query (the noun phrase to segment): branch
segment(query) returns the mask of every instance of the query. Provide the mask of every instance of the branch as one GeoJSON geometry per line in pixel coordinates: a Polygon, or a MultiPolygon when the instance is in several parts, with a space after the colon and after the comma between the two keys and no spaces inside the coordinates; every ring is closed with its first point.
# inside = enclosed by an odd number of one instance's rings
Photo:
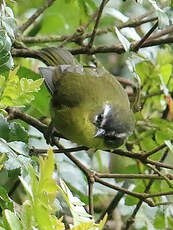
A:
{"type": "MultiPolygon", "coordinates": [[[[140,203],[145,202],[150,206],[153,207],[154,205],[153,201],[147,198],[150,198],[165,195],[172,195],[173,191],[169,192],[165,192],[152,194],[145,193],[147,192],[142,193],[134,192],[130,191],[127,189],[109,183],[99,178],[106,176],[103,174],[98,174],[88,168],[70,152],[63,147],[55,137],[53,140],[55,145],[60,149],[59,151],[63,152],[68,158],[80,168],[87,178],[88,179],[89,191],[89,207],[90,213],[93,213],[93,186],[94,182],[97,182],[108,187],[113,189],[135,197],[139,199],[140,199],[140,203]]],[[[47,126],[46,126],[36,119],[19,111],[18,109],[9,107],[5,110],[9,113],[8,119],[20,119],[30,124],[36,128],[44,134],[46,129],[47,132],[47,126]]],[[[136,153],[132,153],[127,151],[123,151],[118,149],[115,150],[111,152],[116,153],[125,156],[130,157],[135,159],[139,159],[142,163],[149,163],[155,165],[159,167],[166,167],[171,168],[171,166],[164,164],[160,162],[156,162],[146,158],[145,154],[136,153]]],[[[86,147],[79,147],[77,148],[71,148],[71,150],[79,150],[79,148],[83,150],[86,147]]],[[[153,181],[155,175],[149,178],[153,181]]],[[[162,174],[161,176],[162,180],[164,178],[162,174]]],[[[117,177],[116,176],[115,173],[113,176],[117,177]]],[[[109,177],[111,176],[109,175],[105,175],[109,177]]],[[[149,191],[147,189],[147,187],[145,191],[149,191]]],[[[172,174],[170,177],[171,177],[172,180],[172,174]]],[[[139,175],[136,177],[140,177],[139,175]]],[[[134,176],[136,175],[131,175],[134,176]]]]}
{"type": "Polygon", "coordinates": [[[169,180],[173,180],[173,174],[169,174],[163,175],[163,174],[159,176],[157,175],[159,174],[104,174],[95,172],[95,175],[100,178],[113,178],[117,179],[115,178],[120,179],[156,179],[163,180],[166,178],[162,178],[163,176],[168,178],[169,180]]]}
{"type": "Polygon", "coordinates": [[[170,26],[165,29],[166,30],[159,31],[155,33],[151,36],[150,37],[148,40],[151,40],[156,39],[162,36],[169,34],[173,32],[173,25],[170,26]]]}
{"type": "MultiPolygon", "coordinates": [[[[93,47],[90,49],[89,50],[85,47],[75,48],[73,49],[69,49],[69,53],[70,52],[74,55],[83,54],[87,54],[106,53],[114,53],[121,54],[125,52],[124,47],[120,44],[118,45],[106,46],[101,46],[93,47]]],[[[25,57],[34,58],[42,61],[39,56],[38,54],[39,52],[39,48],[38,50],[34,50],[29,48],[25,48],[21,49],[17,48],[13,48],[11,52],[13,57],[25,57]]],[[[141,48],[160,45],[164,44],[173,43],[173,36],[168,36],[170,37],[159,39],[147,40],[142,44],[141,48]]],[[[131,48],[133,51],[133,49],[138,43],[139,42],[135,42],[131,44],[131,48]]]]}
{"type": "MultiPolygon", "coordinates": [[[[134,223],[135,219],[135,217],[141,206],[142,206],[143,200],[140,200],[137,204],[131,216],[132,217],[129,217],[127,221],[125,226],[124,226],[123,230],[128,230],[133,223],[134,223]]],[[[144,192],[146,193],[147,191],[148,193],[151,187],[154,182],[154,181],[155,180],[151,179],[146,187],[144,192]]],[[[166,158],[168,154],[168,150],[166,150],[164,154],[161,158],[159,162],[163,162],[166,158]]]]}
{"type": "MultiPolygon", "coordinates": [[[[76,32],[72,35],[53,35],[45,36],[27,37],[20,37],[20,41],[26,43],[40,43],[59,42],[66,41],[70,42],[74,42],[78,43],[79,38],[83,40],[87,38],[91,37],[92,33],[80,33],[78,32],[82,29],[83,30],[85,29],[80,28],[76,30],[76,32]]],[[[127,22],[120,24],[122,25],[117,26],[118,29],[126,28],[127,27],[136,27],[146,23],[154,21],[158,19],[157,17],[153,17],[142,21],[140,21],[136,18],[137,19],[131,19],[127,22]]],[[[97,36],[110,32],[114,31],[114,27],[112,26],[108,27],[106,27],[102,29],[97,29],[95,36],[97,36]]]]}
{"type": "Polygon", "coordinates": [[[137,46],[133,47],[132,51],[137,52],[142,45],[143,43],[144,45],[144,43],[153,32],[158,26],[158,20],[154,25],[143,37],[136,45],[137,46]]]}
{"type": "MultiPolygon", "coordinates": [[[[72,148],[60,149],[55,149],[53,150],[55,154],[56,153],[62,153],[67,152],[65,153],[74,152],[85,150],[85,151],[89,149],[88,148],[84,146],[79,146],[77,147],[72,148]]],[[[32,156],[36,156],[38,155],[47,153],[47,149],[39,149],[31,148],[30,151],[30,155],[32,156]]]]}
{"type": "Polygon", "coordinates": [[[6,110],[8,113],[7,121],[8,120],[19,119],[26,122],[28,124],[29,124],[37,129],[44,134],[46,133],[48,126],[44,124],[35,118],[29,115],[22,112],[18,109],[14,107],[7,107],[6,110]]]}
{"type": "Polygon", "coordinates": [[[92,48],[94,40],[96,33],[97,28],[102,14],[103,10],[104,7],[109,0],[102,0],[102,2],[99,8],[99,10],[97,16],[95,25],[93,31],[91,35],[91,38],[88,44],[87,48],[90,48],[88,49],[92,48]]]}
{"type": "Polygon", "coordinates": [[[22,26],[18,28],[18,31],[21,33],[23,33],[28,27],[32,25],[32,24],[45,10],[53,4],[56,0],[50,0],[47,2],[32,15],[22,26]]]}
{"type": "Polygon", "coordinates": [[[88,188],[89,202],[89,215],[90,213],[93,217],[94,215],[94,208],[93,193],[93,186],[95,181],[94,174],[94,170],[93,172],[93,176],[90,174],[87,179],[88,179],[88,188]]]}
{"type": "MultiPolygon", "coordinates": [[[[148,157],[152,155],[165,148],[166,147],[168,146],[164,143],[158,146],[152,150],[146,153],[145,154],[146,157],[148,157]]],[[[172,142],[173,140],[169,140],[172,142]]]]}

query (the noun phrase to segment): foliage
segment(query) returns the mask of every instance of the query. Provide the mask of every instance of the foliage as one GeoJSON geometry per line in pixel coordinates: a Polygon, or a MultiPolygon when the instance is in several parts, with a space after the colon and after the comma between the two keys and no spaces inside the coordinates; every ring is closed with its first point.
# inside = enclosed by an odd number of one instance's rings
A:
{"type": "Polygon", "coordinates": [[[70,229],[76,230],[83,229],[96,229],[102,229],[106,220],[106,216],[99,224],[95,224],[93,220],[90,219],[90,217],[82,206],[84,204],[76,197],[74,197],[66,185],[62,180],[59,187],[53,178],[54,166],[54,162],[53,151],[49,149],[48,153],[48,157],[44,159],[40,157],[39,161],[40,169],[39,175],[30,164],[25,168],[23,168],[23,172],[20,179],[24,187],[27,194],[27,197],[25,201],[21,206],[19,211],[13,204],[11,200],[8,196],[6,192],[2,187],[0,191],[1,197],[1,207],[3,210],[3,215],[1,221],[1,229],[11,230],[16,229],[22,230],[27,229],[49,229],[51,230],[56,229],[61,230],[65,229],[63,222],[63,217],[59,218],[55,217],[55,211],[59,209],[59,205],[55,202],[57,191],[63,196],[69,206],[71,211],[73,215],[74,225],[70,229]]]}
{"type": "MultiPolygon", "coordinates": [[[[98,150],[94,154],[84,149],[75,152],[76,162],[72,162],[70,155],[56,153],[58,148],[54,147],[54,157],[52,150],[48,149],[48,157],[37,157],[37,150],[49,148],[44,137],[45,133],[39,131],[24,119],[8,112],[8,106],[19,107],[23,114],[28,114],[44,122],[46,117],[49,121],[49,106],[50,96],[38,72],[38,67],[44,64],[37,60],[29,60],[24,57],[31,57],[35,50],[49,46],[63,46],[75,53],[76,49],[78,54],[76,58],[84,65],[94,65],[98,60],[111,72],[116,75],[120,75],[126,81],[131,82],[130,86],[124,85],[130,96],[132,107],[142,107],[135,115],[136,119],[136,128],[134,133],[122,147],[119,151],[144,154],[158,148],[148,159],[158,163],[173,164],[173,76],[172,66],[173,62],[172,44],[168,44],[171,38],[166,32],[172,23],[172,9],[173,1],[158,1],[152,0],[134,1],[110,0],[104,8],[94,40],[94,44],[91,49],[95,55],[89,57],[90,50],[87,46],[94,27],[101,0],[57,0],[38,17],[22,32],[22,27],[33,14],[45,4],[44,0],[16,1],[6,0],[1,2],[0,21],[0,139],[0,205],[2,212],[0,219],[0,230],[27,229],[53,229],[94,230],[103,229],[107,218],[106,214],[98,224],[94,220],[102,214],[116,194],[115,190],[110,187],[88,179],[98,178],[95,172],[106,173],[136,175],[140,174],[160,176],[160,179],[127,179],[101,178],[104,182],[124,189],[124,179],[127,186],[126,190],[139,194],[147,193],[151,194],[166,193],[165,197],[160,195],[148,198],[155,204],[155,207],[150,207],[141,199],[128,193],[123,196],[117,207],[119,220],[115,221],[117,217],[108,213],[108,217],[113,223],[112,229],[116,228],[119,223],[126,225],[127,218],[135,217],[133,229],[138,230],[167,230],[173,228],[173,209],[171,197],[168,193],[172,194],[172,169],[150,164],[138,158],[121,156],[103,151],[98,150]],[[146,19],[157,17],[160,31],[166,33],[164,37],[157,32],[153,32],[157,37],[157,46],[153,45],[156,40],[151,35],[148,47],[133,49],[152,27],[152,20],[142,24],[141,15],[148,13],[152,9],[151,14],[146,19]],[[86,212],[84,205],[91,205],[88,199],[88,185],[94,183],[92,196],[94,200],[95,216],[86,212]],[[87,168],[87,172],[80,167],[80,163],[87,168]],[[141,201],[140,210],[134,211],[141,201]],[[135,25],[134,15],[140,25],[135,25]],[[150,191],[145,191],[150,183],[150,191]],[[132,27],[125,25],[132,22],[132,27]],[[73,218],[70,225],[69,216],[73,218]],[[14,56],[15,68],[13,62],[12,55],[14,56]],[[17,183],[23,184],[16,188],[17,183]],[[140,99],[140,103],[134,99],[140,99]],[[158,205],[163,202],[166,205],[158,205]]],[[[59,144],[65,148],[72,148],[77,146],[67,140],[60,138],[59,144]]]]}
{"type": "Polygon", "coordinates": [[[15,21],[15,20],[12,9],[11,8],[6,6],[5,3],[3,4],[1,4],[0,21],[0,42],[1,40],[0,47],[0,52],[1,50],[0,57],[0,62],[1,72],[7,69],[10,69],[13,65],[13,60],[10,51],[12,46],[12,42],[14,39],[15,21]]]}

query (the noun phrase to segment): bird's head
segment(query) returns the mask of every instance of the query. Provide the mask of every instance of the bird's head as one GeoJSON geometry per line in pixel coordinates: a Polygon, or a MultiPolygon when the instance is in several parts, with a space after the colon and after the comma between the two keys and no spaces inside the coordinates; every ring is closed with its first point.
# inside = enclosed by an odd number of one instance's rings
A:
{"type": "MultiPolygon", "coordinates": [[[[130,114],[126,112],[128,111],[123,111],[123,108],[117,111],[116,110],[111,104],[107,103],[103,107],[101,111],[94,116],[94,119],[93,124],[94,124],[96,128],[96,132],[94,137],[96,138],[101,137],[99,138],[104,138],[105,145],[109,147],[110,148],[116,148],[122,145],[127,138],[132,134],[134,127],[134,120],[133,116],[128,116],[127,118],[126,114],[130,114]]],[[[124,108],[127,109],[129,108],[124,108]]]]}

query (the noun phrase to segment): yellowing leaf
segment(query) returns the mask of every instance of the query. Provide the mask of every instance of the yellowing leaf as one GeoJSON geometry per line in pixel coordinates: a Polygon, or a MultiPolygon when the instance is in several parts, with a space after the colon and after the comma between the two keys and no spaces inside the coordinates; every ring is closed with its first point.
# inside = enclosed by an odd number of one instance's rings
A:
{"type": "Polygon", "coordinates": [[[0,91],[1,95],[0,102],[0,106],[3,108],[9,106],[23,106],[30,103],[35,98],[33,94],[33,93],[38,92],[43,81],[43,79],[34,80],[30,79],[22,78],[20,79],[17,74],[18,68],[17,66],[13,71],[10,71],[7,79],[6,80],[4,76],[0,76],[0,91]]]}
{"type": "Polygon", "coordinates": [[[90,230],[92,226],[93,227],[94,226],[94,222],[92,221],[88,222],[82,222],[78,225],[70,229],[73,230],[90,230]]]}

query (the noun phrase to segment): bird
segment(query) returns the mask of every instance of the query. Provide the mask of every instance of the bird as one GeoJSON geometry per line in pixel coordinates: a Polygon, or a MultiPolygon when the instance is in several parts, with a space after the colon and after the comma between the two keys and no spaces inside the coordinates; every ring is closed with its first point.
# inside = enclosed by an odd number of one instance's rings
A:
{"type": "Polygon", "coordinates": [[[135,125],[134,115],[130,107],[129,99],[125,90],[112,74],[107,71],[104,67],[93,68],[87,67],[83,67],[68,50],[61,48],[50,47],[41,49],[38,57],[48,66],[39,68],[41,74],[45,81],[45,83],[51,94],[50,108],[51,124],[59,133],[69,140],[79,145],[85,146],[89,148],[104,150],[117,148],[122,145],[133,132],[135,125]]]}

